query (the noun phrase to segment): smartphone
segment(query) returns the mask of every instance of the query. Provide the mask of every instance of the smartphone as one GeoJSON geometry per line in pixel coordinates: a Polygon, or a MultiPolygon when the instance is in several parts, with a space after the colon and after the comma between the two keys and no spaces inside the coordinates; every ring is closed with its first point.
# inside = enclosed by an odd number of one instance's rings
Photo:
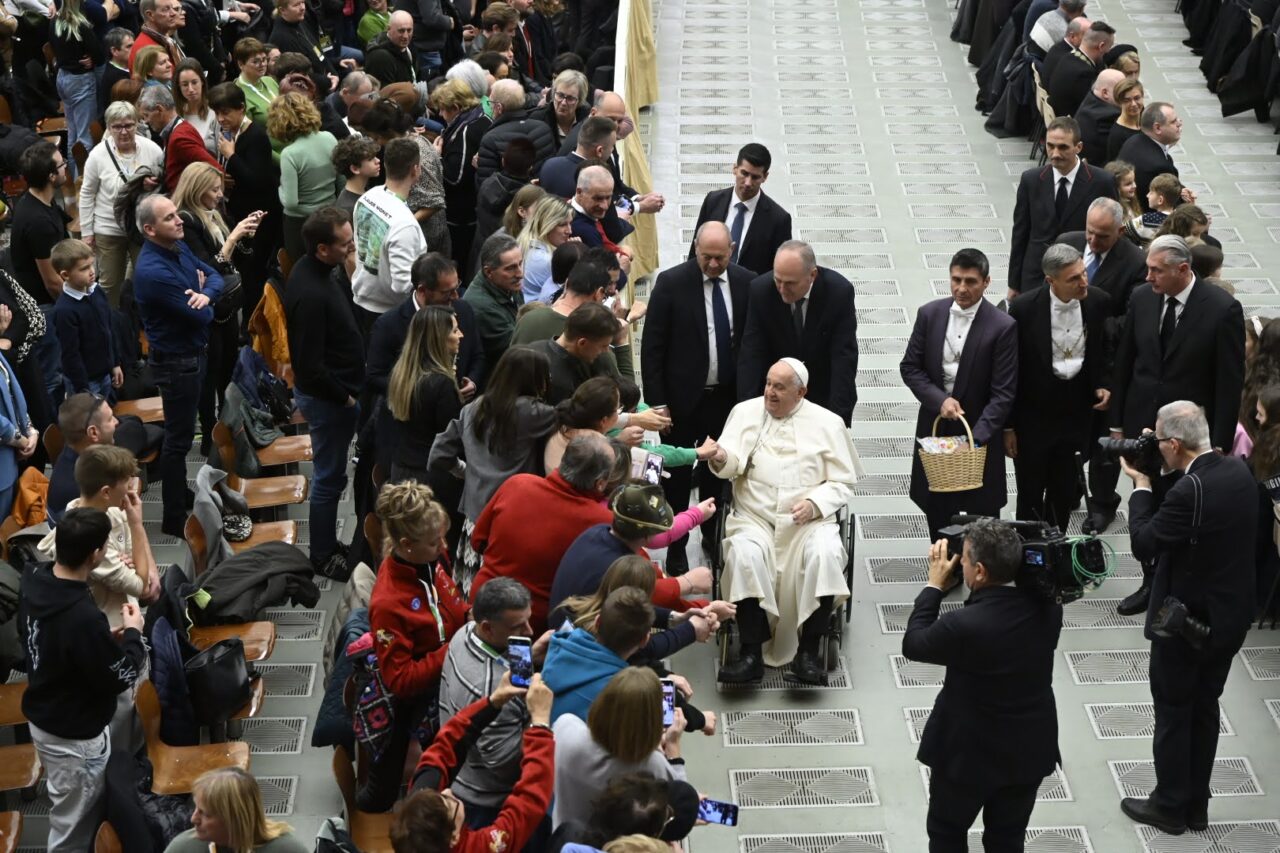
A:
{"type": "Polygon", "coordinates": [[[663,724],[664,728],[669,727],[675,722],[675,684],[669,679],[662,679],[663,724]]]}
{"type": "Polygon", "coordinates": [[[648,483],[654,485],[660,485],[663,471],[663,459],[660,455],[652,453],[647,453],[643,473],[643,479],[648,483]]]}
{"type": "Polygon", "coordinates": [[[505,655],[510,669],[512,685],[519,687],[529,687],[533,674],[533,665],[531,647],[532,642],[530,638],[524,637],[510,637],[505,655]]]}
{"type": "Polygon", "coordinates": [[[698,806],[698,818],[710,823],[728,826],[737,826],[739,805],[731,803],[708,799],[701,799],[698,806]]]}

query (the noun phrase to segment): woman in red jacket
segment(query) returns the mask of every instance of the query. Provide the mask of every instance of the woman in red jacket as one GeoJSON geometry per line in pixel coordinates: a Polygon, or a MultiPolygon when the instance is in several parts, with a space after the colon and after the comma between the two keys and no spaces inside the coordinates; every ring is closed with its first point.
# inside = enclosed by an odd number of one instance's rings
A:
{"type": "Polygon", "coordinates": [[[447,563],[441,564],[449,521],[444,507],[432,500],[431,489],[412,480],[383,487],[374,508],[383,526],[386,554],[372,592],[369,610],[372,638],[383,683],[395,698],[394,731],[389,742],[374,761],[367,780],[356,795],[360,810],[373,812],[386,811],[393,805],[401,784],[401,774],[409,740],[434,705],[450,637],[466,622],[469,606],[452,580],[447,563]]]}

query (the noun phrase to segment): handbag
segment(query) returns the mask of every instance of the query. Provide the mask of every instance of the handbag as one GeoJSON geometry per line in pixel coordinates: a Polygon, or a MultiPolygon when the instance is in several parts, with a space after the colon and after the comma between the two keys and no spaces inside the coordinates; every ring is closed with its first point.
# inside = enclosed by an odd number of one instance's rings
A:
{"type": "Polygon", "coordinates": [[[218,300],[213,304],[214,314],[213,323],[220,325],[224,324],[236,316],[243,304],[244,291],[241,274],[233,271],[221,272],[224,284],[222,292],[218,300]]]}
{"type": "Polygon", "coordinates": [[[212,725],[225,722],[251,699],[252,693],[251,678],[242,640],[232,637],[218,642],[194,655],[184,664],[188,690],[197,721],[202,725],[212,725]]]}

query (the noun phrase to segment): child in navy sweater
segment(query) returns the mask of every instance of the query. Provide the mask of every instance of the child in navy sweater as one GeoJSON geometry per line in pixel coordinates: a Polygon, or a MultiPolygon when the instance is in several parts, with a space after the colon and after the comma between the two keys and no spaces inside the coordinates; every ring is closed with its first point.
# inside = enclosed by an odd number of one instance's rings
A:
{"type": "Polygon", "coordinates": [[[110,302],[106,293],[96,282],[93,250],[83,241],[68,238],[55,245],[50,254],[51,264],[63,280],[63,291],[56,302],[52,314],[62,353],[62,367],[67,396],[84,391],[92,393],[114,402],[114,392],[123,382],[121,362],[113,339],[110,302]]]}

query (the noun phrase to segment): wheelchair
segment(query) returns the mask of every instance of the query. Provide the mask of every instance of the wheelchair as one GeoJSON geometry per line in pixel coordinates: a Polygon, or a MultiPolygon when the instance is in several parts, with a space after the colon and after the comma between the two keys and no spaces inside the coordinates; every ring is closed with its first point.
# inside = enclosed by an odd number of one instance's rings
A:
{"type": "MultiPolygon", "coordinates": [[[[841,608],[833,608],[829,626],[822,639],[819,649],[819,658],[823,661],[828,674],[840,668],[840,650],[846,628],[851,620],[852,610],[853,570],[855,558],[856,516],[847,504],[837,512],[840,539],[847,555],[843,571],[850,594],[841,608]]],[[[725,565],[723,544],[726,520],[733,511],[732,491],[728,490],[722,505],[712,520],[710,541],[702,543],[704,552],[709,555],[713,577],[712,600],[721,598],[721,578],[725,565]]],[[[727,620],[720,628],[717,637],[719,667],[728,663],[729,653],[737,639],[737,627],[734,620],[727,620]]]]}

